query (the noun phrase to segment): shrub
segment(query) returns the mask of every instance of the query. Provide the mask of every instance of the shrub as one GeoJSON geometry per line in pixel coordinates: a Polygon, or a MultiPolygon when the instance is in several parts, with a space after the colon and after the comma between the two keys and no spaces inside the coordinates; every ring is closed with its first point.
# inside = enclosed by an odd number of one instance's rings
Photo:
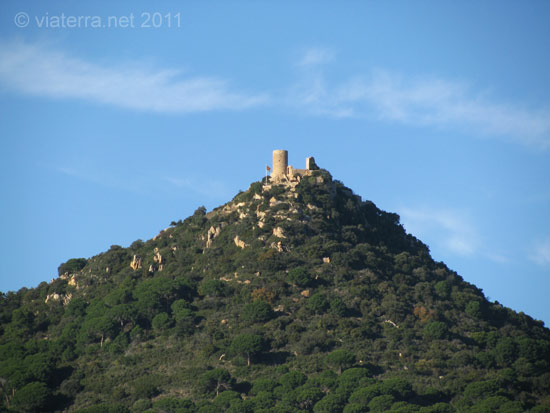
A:
{"type": "Polygon", "coordinates": [[[236,354],[243,355],[247,357],[247,365],[250,366],[251,362],[251,358],[255,355],[261,352],[264,348],[265,344],[261,336],[254,334],[242,334],[236,337],[235,337],[230,346],[229,351],[232,354],[236,354]]]}
{"type": "Polygon", "coordinates": [[[395,400],[392,395],[387,394],[379,396],[373,398],[368,404],[369,411],[374,412],[382,412],[386,411],[390,409],[395,400]]]}
{"type": "Polygon", "coordinates": [[[508,366],[515,361],[517,354],[516,346],[512,338],[506,337],[499,340],[494,351],[496,361],[499,365],[504,366],[508,366]]]}
{"type": "Polygon", "coordinates": [[[105,403],[101,403],[78,410],[78,413],[129,413],[128,408],[122,404],[118,403],[110,404],[105,403]]]}
{"type": "Polygon", "coordinates": [[[202,390],[206,393],[211,392],[215,392],[217,396],[221,391],[228,390],[233,386],[233,380],[229,372],[224,369],[218,368],[206,372],[203,376],[201,382],[201,386],[202,390]]]}
{"type": "Polygon", "coordinates": [[[325,294],[321,293],[316,293],[309,298],[307,302],[306,307],[311,311],[319,314],[324,312],[329,306],[329,302],[325,294]]]}
{"type": "Polygon", "coordinates": [[[467,385],[464,391],[464,399],[472,401],[492,396],[497,395],[500,389],[499,383],[495,380],[488,380],[484,381],[474,382],[467,385]]]}
{"type": "Polygon", "coordinates": [[[66,262],[61,264],[58,268],[58,274],[61,275],[67,273],[72,274],[77,272],[84,268],[88,261],[84,258],[73,258],[71,259],[70,259],[66,262]]]}
{"type": "Polygon", "coordinates": [[[368,405],[370,401],[381,394],[380,384],[378,383],[367,387],[360,388],[353,392],[349,400],[353,403],[360,405],[364,407],[368,405]]]}
{"type": "Polygon", "coordinates": [[[290,270],[288,274],[287,280],[292,284],[296,285],[300,287],[306,287],[310,285],[313,279],[306,268],[302,267],[298,267],[290,270]]]}
{"type": "Polygon", "coordinates": [[[148,376],[143,377],[139,378],[134,381],[134,393],[137,398],[143,398],[150,399],[159,394],[159,390],[157,386],[157,381],[154,377],[148,376]]]}
{"type": "Polygon", "coordinates": [[[180,399],[167,397],[155,401],[153,404],[153,407],[162,411],[176,411],[179,413],[190,413],[195,411],[195,407],[194,403],[190,400],[186,399],[180,399]]]}
{"type": "Polygon", "coordinates": [[[442,339],[446,338],[448,334],[448,330],[446,325],[444,323],[436,321],[433,321],[426,325],[425,329],[424,330],[428,337],[435,339],[442,339]]]}
{"type": "Polygon", "coordinates": [[[275,380],[267,379],[259,379],[255,381],[254,382],[252,388],[250,392],[252,395],[256,395],[260,392],[272,392],[278,384],[275,380]]]}
{"type": "Polygon", "coordinates": [[[343,413],[363,413],[365,410],[366,409],[362,406],[358,404],[354,403],[350,403],[346,405],[343,411],[343,413]]]}
{"type": "Polygon", "coordinates": [[[355,355],[345,350],[336,350],[329,354],[326,358],[327,363],[332,366],[337,368],[339,374],[341,374],[343,369],[349,367],[355,363],[355,355]]]}
{"type": "Polygon", "coordinates": [[[274,395],[270,392],[264,391],[260,391],[252,400],[254,404],[254,408],[256,411],[260,411],[263,409],[268,409],[274,406],[275,404],[275,400],[274,395]]]}
{"type": "Polygon", "coordinates": [[[166,313],[163,312],[158,314],[153,318],[152,323],[153,328],[160,331],[164,330],[170,327],[171,323],[171,321],[170,316],[166,313]]]}
{"type": "Polygon", "coordinates": [[[223,411],[227,409],[230,405],[232,401],[237,400],[241,400],[239,393],[229,390],[221,393],[215,398],[212,404],[219,410],[217,411],[223,411]]]}
{"type": "Polygon", "coordinates": [[[333,298],[330,302],[330,313],[331,313],[337,316],[342,317],[346,315],[347,311],[347,307],[343,301],[340,298],[336,297],[337,298],[333,298]]]}
{"type": "Polygon", "coordinates": [[[476,300],[473,300],[468,303],[465,309],[465,311],[470,317],[475,318],[480,318],[482,315],[482,306],[480,302],[476,300]]]}
{"type": "Polygon", "coordinates": [[[274,313],[271,307],[267,302],[262,300],[258,300],[244,305],[242,313],[242,317],[245,321],[252,322],[264,322],[269,320],[273,317],[274,313]]]}
{"type": "Polygon", "coordinates": [[[313,411],[316,413],[331,413],[338,412],[342,410],[346,403],[345,399],[336,394],[329,393],[314,405],[313,411]]]}
{"type": "Polygon", "coordinates": [[[338,387],[338,391],[341,393],[350,394],[360,387],[365,385],[374,380],[368,378],[369,373],[367,369],[363,368],[349,368],[342,372],[341,376],[337,376],[338,387]]]}
{"type": "Polygon", "coordinates": [[[293,390],[302,385],[306,383],[307,379],[307,376],[301,372],[297,371],[292,371],[285,374],[281,377],[279,381],[284,388],[288,390],[293,390]]]}
{"type": "Polygon", "coordinates": [[[31,382],[18,390],[13,397],[12,402],[12,406],[23,411],[45,411],[45,405],[49,396],[50,392],[46,384],[39,382],[31,382]]]}
{"type": "Polygon", "coordinates": [[[309,410],[313,407],[315,403],[322,399],[324,395],[323,391],[318,388],[313,387],[304,386],[296,390],[296,400],[300,406],[301,409],[305,410],[309,410]]]}
{"type": "Polygon", "coordinates": [[[214,279],[212,280],[204,280],[199,287],[199,293],[204,296],[217,297],[223,297],[229,295],[231,291],[231,288],[223,282],[219,280],[214,279]]]}
{"type": "Polygon", "coordinates": [[[451,287],[448,281],[443,280],[438,282],[437,282],[434,287],[436,294],[442,298],[448,298],[451,292],[451,287]]]}
{"type": "Polygon", "coordinates": [[[389,394],[393,395],[396,399],[401,400],[406,400],[414,395],[411,384],[405,380],[400,378],[393,378],[384,380],[381,385],[381,390],[383,394],[389,394]]]}

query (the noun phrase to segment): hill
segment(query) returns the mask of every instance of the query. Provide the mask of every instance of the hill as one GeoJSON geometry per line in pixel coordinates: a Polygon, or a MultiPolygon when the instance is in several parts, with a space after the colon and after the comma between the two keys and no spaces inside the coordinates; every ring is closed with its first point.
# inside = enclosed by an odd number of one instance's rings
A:
{"type": "Polygon", "coordinates": [[[379,210],[373,202],[364,201],[325,170],[317,169],[293,184],[255,183],[228,203],[209,212],[202,207],[184,221],[174,222],[150,241],[136,241],[127,248],[114,245],[107,251],[89,259],[75,258],[59,266],[59,277],[37,287],[4,294],[0,297],[0,378],[3,411],[158,412],[361,412],[372,411],[417,412],[550,412],[550,332],[541,322],[486,299],[481,290],[468,283],[443,263],[432,260],[427,246],[404,230],[397,215],[379,210]]]}

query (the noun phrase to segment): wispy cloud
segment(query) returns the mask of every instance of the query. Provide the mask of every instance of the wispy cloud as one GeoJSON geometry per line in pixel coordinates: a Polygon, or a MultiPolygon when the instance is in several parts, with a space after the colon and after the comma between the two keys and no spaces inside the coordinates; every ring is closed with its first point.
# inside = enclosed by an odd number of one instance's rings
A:
{"type": "Polygon", "coordinates": [[[185,178],[167,177],[163,179],[174,187],[191,191],[205,197],[224,200],[232,196],[231,189],[225,183],[208,179],[199,180],[191,178],[185,178]]]}
{"type": "Polygon", "coordinates": [[[417,236],[430,238],[442,248],[454,254],[465,256],[473,255],[479,247],[479,236],[465,213],[459,211],[448,209],[418,208],[419,209],[405,208],[398,210],[403,224],[407,231],[417,236]]]}
{"type": "Polygon", "coordinates": [[[534,246],[529,257],[531,261],[532,261],[539,265],[544,266],[550,266],[550,238],[537,242],[534,246]]]}
{"type": "Polygon", "coordinates": [[[141,195],[146,194],[150,188],[154,188],[153,183],[150,179],[144,180],[139,180],[135,178],[123,177],[116,173],[108,171],[105,168],[80,165],[78,167],[63,165],[41,165],[47,168],[80,181],[90,183],[94,185],[119,191],[123,191],[141,195]]]}
{"type": "MultiPolygon", "coordinates": [[[[432,126],[450,129],[458,127],[467,132],[489,136],[496,136],[544,149],[550,149],[550,107],[531,108],[517,104],[502,102],[492,99],[483,91],[475,91],[465,83],[434,77],[415,78],[395,74],[385,70],[376,70],[338,81],[329,82],[322,68],[316,66],[313,71],[309,66],[304,76],[301,72],[300,80],[291,89],[289,96],[290,103],[315,115],[331,116],[336,118],[353,117],[395,122],[409,125],[432,126]]],[[[302,62],[321,60],[314,51],[309,51],[299,61],[299,66],[303,66],[302,62]]]]}
{"type": "Polygon", "coordinates": [[[333,60],[334,56],[334,52],[330,49],[326,48],[311,48],[305,51],[302,56],[298,62],[298,66],[306,67],[310,66],[314,66],[328,63],[333,60]]]}
{"type": "Polygon", "coordinates": [[[77,98],[132,109],[147,111],[177,113],[201,112],[215,110],[240,110],[264,104],[267,100],[266,94],[252,94],[232,91],[225,80],[213,77],[183,75],[182,71],[169,69],[156,69],[137,63],[120,66],[104,64],[101,65],[71,56],[46,44],[27,43],[22,41],[0,42],[0,82],[8,87],[27,94],[57,98],[77,98]]]}
{"type": "Polygon", "coordinates": [[[97,186],[146,196],[150,195],[156,197],[160,194],[164,194],[173,193],[178,191],[183,194],[189,193],[210,199],[224,201],[233,195],[231,187],[226,183],[208,178],[198,179],[191,177],[182,178],[176,177],[165,177],[148,174],[140,175],[134,172],[127,176],[115,171],[109,171],[104,168],[95,167],[93,168],[81,166],[77,167],[69,166],[59,166],[43,165],[43,166],[80,181],[89,183],[97,186]]]}
{"type": "Polygon", "coordinates": [[[510,257],[489,247],[475,224],[471,214],[466,211],[452,208],[437,208],[424,206],[415,208],[402,208],[398,209],[403,224],[407,231],[429,243],[433,248],[449,254],[465,257],[482,257],[501,265],[510,263],[510,257]]]}
{"type": "Polygon", "coordinates": [[[465,82],[459,82],[438,77],[413,77],[400,75],[384,70],[376,70],[342,78],[327,76],[325,69],[328,63],[334,62],[335,53],[331,49],[319,47],[307,49],[296,61],[298,80],[287,89],[286,98],[274,98],[281,93],[273,89],[269,93],[236,91],[227,80],[216,77],[186,74],[181,70],[152,67],[141,62],[121,64],[99,63],[72,56],[49,44],[18,41],[0,41],[0,84],[22,93],[53,98],[79,99],[136,110],[165,113],[192,113],[219,110],[244,110],[263,105],[290,107],[311,115],[344,118],[352,117],[453,130],[458,129],[473,134],[498,137],[543,149],[550,149],[550,107],[534,108],[519,104],[499,101],[483,91],[477,91],[465,82]]]}

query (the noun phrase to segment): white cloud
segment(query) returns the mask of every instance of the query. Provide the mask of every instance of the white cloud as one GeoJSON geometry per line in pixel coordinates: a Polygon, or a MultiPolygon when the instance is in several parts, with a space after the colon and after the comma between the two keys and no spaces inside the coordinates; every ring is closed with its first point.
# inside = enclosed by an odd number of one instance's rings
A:
{"type": "Polygon", "coordinates": [[[211,199],[225,200],[229,197],[233,196],[232,188],[224,182],[206,178],[197,179],[192,177],[181,178],[177,177],[162,177],[149,174],[141,175],[133,173],[131,178],[120,174],[120,172],[111,171],[95,166],[94,167],[81,165],[77,167],[44,165],[47,168],[52,169],[60,173],[75,179],[103,187],[144,195],[149,195],[157,197],[160,194],[172,193],[176,190],[184,193],[189,192],[211,199]]]}
{"type": "Polygon", "coordinates": [[[328,63],[333,60],[334,54],[332,50],[325,48],[311,48],[305,51],[298,63],[298,66],[306,67],[309,66],[315,66],[328,63]]]}
{"type": "Polygon", "coordinates": [[[548,238],[535,244],[531,253],[529,257],[531,261],[532,261],[542,266],[550,266],[550,238],[548,238]]]}
{"type": "Polygon", "coordinates": [[[230,188],[225,184],[219,181],[204,179],[199,180],[190,178],[185,178],[165,177],[165,181],[179,189],[186,189],[205,197],[225,200],[233,195],[230,188]]]}
{"type": "Polygon", "coordinates": [[[478,248],[479,244],[479,237],[466,215],[462,212],[448,209],[441,209],[421,208],[417,209],[405,208],[401,208],[399,212],[403,224],[407,231],[412,234],[421,238],[425,237],[438,245],[437,246],[457,255],[466,256],[474,254],[478,248]]]}
{"type": "Polygon", "coordinates": [[[297,62],[300,77],[298,82],[291,86],[286,99],[272,99],[277,93],[238,92],[231,89],[227,81],[219,78],[185,74],[178,70],[152,68],[141,63],[125,64],[100,64],[71,56],[46,44],[12,41],[0,43],[0,81],[4,86],[29,95],[57,98],[81,99],[130,109],[166,113],[191,113],[218,110],[242,110],[267,104],[291,107],[313,115],[343,118],[355,117],[413,125],[435,127],[451,130],[458,128],[468,133],[499,137],[544,149],[550,149],[550,107],[530,108],[516,104],[499,102],[473,90],[464,83],[434,77],[416,78],[396,75],[384,70],[376,70],[368,74],[335,81],[324,76],[323,67],[334,59],[334,51],[318,47],[307,50],[297,62]]]}
{"type": "Polygon", "coordinates": [[[150,180],[137,180],[133,178],[124,177],[100,167],[81,164],[77,167],[68,166],[50,165],[46,164],[41,166],[48,168],[75,179],[103,187],[139,194],[146,194],[150,188],[154,187],[150,180]]]}
{"type": "Polygon", "coordinates": [[[335,117],[361,117],[412,125],[441,127],[449,129],[458,127],[468,132],[489,136],[497,136],[544,149],[550,149],[550,108],[529,108],[514,104],[495,101],[473,91],[465,84],[433,77],[418,79],[396,75],[384,70],[375,70],[367,76],[357,76],[340,82],[328,83],[321,70],[317,70],[313,76],[304,76],[299,83],[291,89],[289,101],[315,115],[323,115],[335,117]]]}
{"type": "Polygon", "coordinates": [[[105,64],[101,65],[70,56],[45,44],[33,44],[22,42],[0,42],[0,82],[13,89],[27,94],[57,98],[77,98],[132,109],[147,111],[181,113],[200,112],[214,110],[239,110],[263,104],[268,100],[264,94],[245,94],[230,90],[227,82],[219,78],[196,76],[182,76],[181,71],[173,70],[148,68],[138,63],[119,66],[105,64]]]}

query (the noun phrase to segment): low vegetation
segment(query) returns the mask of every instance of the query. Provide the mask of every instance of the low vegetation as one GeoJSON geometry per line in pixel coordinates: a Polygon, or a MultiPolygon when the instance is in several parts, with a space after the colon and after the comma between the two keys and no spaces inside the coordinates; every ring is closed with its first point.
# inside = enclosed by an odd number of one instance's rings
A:
{"type": "Polygon", "coordinates": [[[550,412],[550,331],[539,321],[487,300],[482,291],[430,256],[427,246],[403,230],[398,215],[382,211],[369,201],[362,201],[340,182],[334,181],[327,171],[319,170],[292,189],[282,185],[265,188],[257,181],[227,204],[208,213],[202,207],[186,220],[175,222],[151,241],[137,241],[127,248],[116,246],[90,259],[73,259],[59,266],[59,277],[52,282],[0,295],[0,411],[157,412],[344,412],[550,412]]]}

